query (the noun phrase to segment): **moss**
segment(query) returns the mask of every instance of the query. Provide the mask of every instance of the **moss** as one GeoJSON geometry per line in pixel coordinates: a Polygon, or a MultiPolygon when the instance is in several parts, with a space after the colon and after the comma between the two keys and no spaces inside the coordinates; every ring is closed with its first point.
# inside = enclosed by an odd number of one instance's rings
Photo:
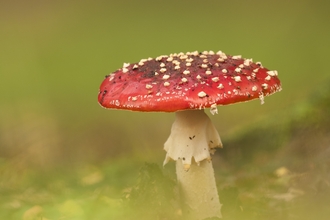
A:
{"type": "Polygon", "coordinates": [[[152,164],[146,163],[140,170],[137,182],[125,195],[124,201],[129,208],[135,212],[134,219],[179,219],[180,210],[177,201],[176,203],[178,197],[177,194],[176,184],[174,180],[164,175],[162,171],[157,164],[152,164]]]}

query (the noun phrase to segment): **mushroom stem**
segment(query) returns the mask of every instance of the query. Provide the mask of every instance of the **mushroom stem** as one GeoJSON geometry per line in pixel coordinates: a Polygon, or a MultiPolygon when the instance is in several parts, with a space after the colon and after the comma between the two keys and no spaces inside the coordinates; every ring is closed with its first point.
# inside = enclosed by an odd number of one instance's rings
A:
{"type": "Polygon", "coordinates": [[[215,180],[213,167],[211,161],[202,160],[198,166],[197,163],[193,162],[188,172],[183,169],[183,165],[179,159],[176,163],[176,170],[180,193],[183,211],[184,215],[189,219],[194,219],[199,220],[211,217],[216,217],[221,218],[221,205],[219,200],[218,193],[215,180]]]}
{"type": "Polygon", "coordinates": [[[164,165],[171,159],[176,160],[176,169],[178,182],[182,199],[184,214],[191,219],[201,220],[210,217],[217,217],[221,218],[221,206],[218,195],[211,159],[211,154],[215,153],[215,148],[223,146],[218,133],[211,121],[203,110],[187,110],[176,113],[176,118],[172,126],[171,132],[170,136],[164,145],[164,148],[167,152],[164,165]]]}

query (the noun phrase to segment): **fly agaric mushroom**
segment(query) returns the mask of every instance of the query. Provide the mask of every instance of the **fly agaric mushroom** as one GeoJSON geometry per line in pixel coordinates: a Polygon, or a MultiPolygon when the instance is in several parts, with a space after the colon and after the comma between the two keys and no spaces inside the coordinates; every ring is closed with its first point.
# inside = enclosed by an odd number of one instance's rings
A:
{"type": "Polygon", "coordinates": [[[124,63],[122,68],[106,76],[100,87],[98,98],[99,103],[106,108],[121,109],[150,112],[176,112],[176,117],[172,127],[170,135],[163,148],[167,151],[164,165],[170,160],[176,161],[176,171],[184,208],[189,219],[202,219],[210,217],[221,217],[221,206],[218,196],[211,159],[211,155],[222,145],[218,132],[203,109],[209,108],[212,114],[217,113],[217,105],[224,105],[248,101],[254,99],[260,99],[262,105],[265,97],[281,90],[281,83],[277,76],[277,71],[264,68],[259,61],[255,63],[250,59],[244,59],[239,56],[231,56],[221,52],[205,51],[201,53],[197,52],[192,52],[167,55],[160,56],[154,59],[150,58],[141,60],[135,64],[124,63]]]}

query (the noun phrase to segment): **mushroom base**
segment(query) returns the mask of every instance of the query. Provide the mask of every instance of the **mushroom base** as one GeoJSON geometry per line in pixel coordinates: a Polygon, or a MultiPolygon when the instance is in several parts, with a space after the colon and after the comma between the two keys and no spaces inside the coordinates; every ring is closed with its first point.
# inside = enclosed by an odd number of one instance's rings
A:
{"type": "Polygon", "coordinates": [[[176,163],[177,178],[180,191],[181,203],[182,203],[183,213],[187,219],[199,220],[212,217],[216,217],[221,218],[221,206],[219,199],[214,176],[214,171],[212,166],[212,162],[204,160],[198,165],[194,162],[192,163],[190,168],[188,172],[183,169],[183,164],[179,159],[176,163]]]}

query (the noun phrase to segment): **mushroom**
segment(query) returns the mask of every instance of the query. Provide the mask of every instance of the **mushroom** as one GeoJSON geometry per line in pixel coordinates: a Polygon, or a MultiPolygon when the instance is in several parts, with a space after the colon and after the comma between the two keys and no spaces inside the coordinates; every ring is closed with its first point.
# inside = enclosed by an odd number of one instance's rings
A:
{"type": "Polygon", "coordinates": [[[169,137],[163,146],[167,153],[165,158],[164,165],[171,160],[176,161],[176,172],[184,213],[190,219],[202,219],[210,217],[216,217],[221,218],[221,206],[218,195],[211,158],[217,148],[221,148],[222,144],[218,132],[203,109],[209,108],[213,115],[217,113],[217,105],[224,105],[258,99],[264,104],[264,97],[272,94],[281,90],[281,84],[276,70],[271,71],[263,67],[260,62],[255,63],[250,59],[244,59],[239,56],[230,56],[220,51],[216,53],[210,51],[198,52],[193,52],[164,55],[155,58],[143,59],[136,63],[132,64],[125,63],[122,68],[106,76],[100,87],[98,98],[99,103],[105,108],[120,109],[149,112],[177,112],[169,137]]]}

